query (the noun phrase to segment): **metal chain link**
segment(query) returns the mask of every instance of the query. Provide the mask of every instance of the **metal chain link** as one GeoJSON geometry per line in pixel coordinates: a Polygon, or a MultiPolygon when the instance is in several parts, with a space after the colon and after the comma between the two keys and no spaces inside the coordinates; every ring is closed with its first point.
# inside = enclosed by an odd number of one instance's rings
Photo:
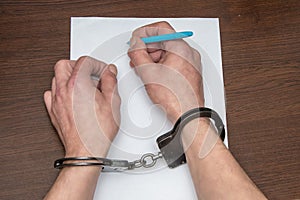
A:
{"type": "Polygon", "coordinates": [[[147,168],[153,167],[156,163],[158,159],[162,158],[162,153],[160,152],[156,153],[158,154],[149,153],[143,154],[140,159],[136,160],[132,162],[129,162],[129,166],[128,169],[133,169],[142,167],[147,168]]]}
{"type": "Polygon", "coordinates": [[[161,152],[156,153],[158,154],[149,153],[143,154],[140,159],[130,162],[126,160],[112,159],[103,158],[97,157],[71,157],[59,159],[55,161],[54,166],[56,168],[60,169],[64,167],[77,166],[101,166],[102,168],[102,172],[122,172],[127,170],[131,170],[142,167],[147,168],[153,167],[156,164],[157,160],[163,157],[161,152]],[[75,162],[69,162],[71,161],[77,161],[75,162]]]}

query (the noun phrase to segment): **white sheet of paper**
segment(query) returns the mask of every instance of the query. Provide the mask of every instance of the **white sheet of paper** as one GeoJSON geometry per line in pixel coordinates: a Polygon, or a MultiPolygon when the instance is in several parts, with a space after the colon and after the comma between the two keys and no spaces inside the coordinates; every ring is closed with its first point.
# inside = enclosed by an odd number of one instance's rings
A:
{"type": "MultiPolygon", "coordinates": [[[[129,66],[129,59],[127,55],[128,46],[126,43],[130,38],[132,31],[137,28],[146,24],[164,20],[169,22],[177,31],[187,31],[192,30],[194,34],[191,38],[185,39],[189,44],[200,52],[203,71],[205,106],[213,109],[218,112],[224,123],[226,129],[226,114],[224,92],[219,23],[218,19],[214,18],[113,18],[91,17],[73,17],[71,20],[71,54],[70,59],[75,60],[84,55],[88,55],[106,62],[116,64],[118,69],[118,84],[120,95],[122,100],[121,113],[121,128],[109,151],[108,158],[132,160],[138,159],[143,153],[150,152],[158,152],[159,150],[156,144],[156,138],[171,129],[171,125],[162,111],[153,105],[146,93],[140,80],[129,66]]],[[[122,173],[102,173],[99,179],[94,199],[125,200],[137,199],[150,200],[154,199],[159,200],[171,199],[176,200],[188,199],[190,200],[197,199],[196,195],[187,165],[183,165],[174,169],[169,169],[164,161],[160,160],[155,168],[147,169],[141,169],[134,171],[129,171],[122,173]]],[[[228,146],[227,134],[224,143],[228,146]]]]}

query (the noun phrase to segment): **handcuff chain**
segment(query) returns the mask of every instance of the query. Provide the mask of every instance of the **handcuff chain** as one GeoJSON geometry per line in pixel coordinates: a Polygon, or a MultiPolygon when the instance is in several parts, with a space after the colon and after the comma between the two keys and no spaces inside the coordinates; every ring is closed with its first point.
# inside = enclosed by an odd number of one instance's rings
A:
{"type": "Polygon", "coordinates": [[[158,159],[162,158],[162,154],[163,153],[159,152],[157,154],[149,153],[143,154],[140,159],[130,162],[126,160],[110,159],[103,158],[97,157],[74,157],[62,158],[55,161],[54,166],[56,168],[60,169],[64,167],[77,166],[102,166],[102,171],[105,172],[121,172],[127,170],[131,170],[142,167],[147,168],[153,167],[156,163],[158,159]],[[65,161],[77,161],[75,162],[69,162],[65,163],[65,161]],[[83,162],[85,161],[90,161],[88,162],[83,162]],[[95,162],[90,162],[92,161],[97,161],[95,162]]]}
{"type": "Polygon", "coordinates": [[[130,162],[129,161],[129,165],[128,169],[134,169],[142,167],[147,168],[153,167],[156,163],[158,159],[162,158],[162,153],[160,152],[159,151],[156,155],[152,153],[147,153],[142,155],[140,159],[130,162]]]}
{"type": "Polygon", "coordinates": [[[63,158],[59,159],[54,162],[54,167],[60,169],[64,167],[78,166],[102,166],[102,171],[113,172],[120,172],[128,170],[131,170],[142,167],[147,168],[153,167],[157,163],[157,159],[164,158],[169,168],[174,168],[184,163],[186,163],[186,159],[183,148],[180,141],[181,138],[180,135],[183,128],[188,122],[196,118],[201,117],[205,117],[213,119],[215,122],[214,126],[218,129],[218,133],[223,141],[225,137],[225,129],[222,120],[219,116],[214,110],[203,107],[199,108],[195,108],[184,113],[176,122],[172,130],[158,137],[156,141],[160,150],[157,154],[149,153],[143,154],[140,159],[130,162],[128,160],[110,159],[98,157],[71,157],[63,158]]]}

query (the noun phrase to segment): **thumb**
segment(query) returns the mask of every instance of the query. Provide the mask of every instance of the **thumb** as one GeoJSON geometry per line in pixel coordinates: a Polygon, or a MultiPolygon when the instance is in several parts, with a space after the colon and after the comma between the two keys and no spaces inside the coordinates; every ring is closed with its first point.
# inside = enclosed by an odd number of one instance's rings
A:
{"type": "Polygon", "coordinates": [[[44,100],[48,113],[51,114],[52,100],[52,96],[51,91],[46,91],[44,94],[44,100]]]}
{"type": "Polygon", "coordinates": [[[128,51],[128,56],[129,56],[134,67],[137,66],[139,66],[145,64],[154,63],[151,57],[147,51],[147,48],[145,44],[139,37],[133,36],[132,37],[130,41],[130,47],[128,51]]]}

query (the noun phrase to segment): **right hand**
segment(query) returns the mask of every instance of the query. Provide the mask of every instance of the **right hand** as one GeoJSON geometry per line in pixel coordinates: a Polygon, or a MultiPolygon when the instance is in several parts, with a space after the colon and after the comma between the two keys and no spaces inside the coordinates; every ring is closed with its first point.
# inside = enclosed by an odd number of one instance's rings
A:
{"type": "Polygon", "coordinates": [[[178,118],[185,112],[196,107],[203,107],[204,105],[203,86],[201,72],[201,59],[198,51],[189,46],[183,39],[149,44],[145,45],[143,41],[139,38],[176,32],[175,31],[168,22],[158,22],[158,23],[150,24],[139,28],[134,31],[130,43],[131,45],[128,54],[131,60],[130,64],[141,78],[145,85],[146,90],[153,103],[158,104],[163,107],[171,122],[175,123],[178,118]]]}

